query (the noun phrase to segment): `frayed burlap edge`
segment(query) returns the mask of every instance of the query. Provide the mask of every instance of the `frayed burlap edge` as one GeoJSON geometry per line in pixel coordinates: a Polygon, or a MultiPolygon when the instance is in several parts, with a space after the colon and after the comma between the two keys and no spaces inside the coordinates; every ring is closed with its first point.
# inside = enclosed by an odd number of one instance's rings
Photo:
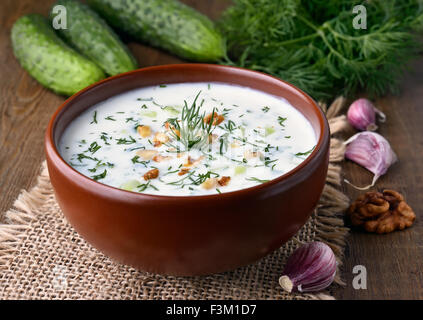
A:
{"type": "MultiPolygon", "coordinates": [[[[327,179],[320,201],[315,213],[316,236],[315,240],[324,242],[330,246],[336,255],[338,270],[334,282],[340,285],[345,285],[340,276],[346,240],[349,229],[344,226],[342,214],[349,205],[349,198],[339,190],[341,183],[341,168],[340,163],[344,158],[345,147],[339,138],[335,138],[336,134],[345,130],[348,126],[345,115],[339,115],[345,103],[345,98],[339,96],[328,109],[324,104],[320,106],[326,113],[331,131],[330,154],[330,161],[327,179]]],[[[12,208],[4,214],[4,223],[0,225],[0,271],[6,269],[19,249],[19,245],[26,236],[26,230],[31,229],[31,221],[35,219],[37,210],[42,207],[48,198],[53,192],[50,182],[45,162],[44,162],[36,184],[29,192],[24,190],[20,194],[14,203],[12,208]]],[[[304,294],[306,299],[335,299],[331,295],[324,293],[304,294]]],[[[295,236],[294,242],[302,243],[295,236]]]]}

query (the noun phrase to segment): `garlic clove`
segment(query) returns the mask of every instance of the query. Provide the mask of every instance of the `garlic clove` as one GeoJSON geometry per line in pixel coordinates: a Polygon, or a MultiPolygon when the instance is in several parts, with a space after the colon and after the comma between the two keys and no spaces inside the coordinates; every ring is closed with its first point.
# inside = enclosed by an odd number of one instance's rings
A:
{"type": "Polygon", "coordinates": [[[347,113],[347,118],[349,123],[355,128],[362,131],[366,130],[371,131],[375,131],[378,127],[376,124],[376,116],[378,116],[380,122],[385,122],[386,118],[385,114],[379,110],[374,106],[372,102],[367,99],[362,98],[353,102],[350,106],[347,113]]]}
{"type": "Polygon", "coordinates": [[[296,291],[301,292],[307,292],[320,291],[326,288],[332,283],[336,273],[336,259],[334,254],[329,246],[321,242],[312,242],[304,245],[297,249],[289,258],[286,264],[283,274],[279,279],[279,283],[282,288],[288,292],[296,291]]]}
{"type": "Polygon", "coordinates": [[[362,166],[374,174],[372,182],[370,185],[363,187],[359,187],[355,186],[345,179],[344,181],[359,190],[366,190],[374,186],[379,177],[385,174],[390,166],[394,163],[398,161],[398,159],[387,140],[382,136],[374,132],[366,131],[365,132],[357,133],[345,142],[347,146],[344,157],[362,166]]]}

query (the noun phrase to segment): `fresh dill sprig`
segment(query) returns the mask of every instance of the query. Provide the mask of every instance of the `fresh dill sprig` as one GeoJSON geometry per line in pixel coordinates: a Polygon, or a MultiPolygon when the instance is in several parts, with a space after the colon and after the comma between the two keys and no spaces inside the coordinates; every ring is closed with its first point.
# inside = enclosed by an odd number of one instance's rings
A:
{"type": "Polygon", "coordinates": [[[318,100],[328,100],[340,94],[351,96],[363,89],[373,96],[396,91],[407,61],[415,56],[419,45],[412,30],[423,30],[423,0],[374,0],[365,2],[357,0],[234,0],[234,4],[223,13],[220,26],[226,36],[229,56],[220,63],[240,66],[272,74],[296,85],[318,100]],[[357,15],[352,12],[354,5],[364,5],[367,10],[367,29],[354,29],[353,20],[357,15]]]}
{"type": "Polygon", "coordinates": [[[200,114],[201,105],[196,104],[201,92],[201,90],[195,98],[190,107],[185,100],[184,102],[184,106],[182,110],[180,118],[170,118],[166,121],[170,124],[170,131],[173,138],[181,143],[184,149],[183,150],[177,145],[171,143],[167,144],[179,151],[188,151],[194,148],[200,150],[209,144],[209,137],[214,128],[213,123],[216,113],[214,108],[209,122],[204,122],[205,112],[200,114]]]}

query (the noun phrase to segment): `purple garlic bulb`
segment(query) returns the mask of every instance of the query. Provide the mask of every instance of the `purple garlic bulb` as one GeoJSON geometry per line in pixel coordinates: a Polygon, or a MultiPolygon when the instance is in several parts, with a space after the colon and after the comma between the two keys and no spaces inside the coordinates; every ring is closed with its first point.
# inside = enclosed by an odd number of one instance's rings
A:
{"type": "Polygon", "coordinates": [[[376,124],[376,115],[378,115],[380,122],[385,122],[386,118],[385,114],[379,110],[374,106],[372,102],[365,98],[361,98],[353,102],[349,108],[347,114],[347,118],[349,123],[355,128],[362,131],[366,130],[370,131],[374,131],[378,128],[376,124]]]}
{"type": "Polygon", "coordinates": [[[334,253],[330,247],[322,242],[312,242],[306,244],[295,250],[293,254],[289,257],[282,275],[279,280],[279,283],[283,289],[289,292],[295,291],[302,292],[307,292],[320,291],[326,288],[332,283],[336,273],[336,267],[337,265],[334,253]]]}
{"type": "MultiPolygon", "coordinates": [[[[360,190],[365,190],[373,186],[379,177],[386,173],[390,166],[397,161],[397,157],[389,143],[384,137],[377,133],[368,131],[364,131],[356,134],[346,141],[347,146],[345,154],[345,158],[357,163],[365,168],[374,174],[374,177],[371,185],[364,187],[354,187],[360,190]]],[[[348,183],[351,184],[348,180],[344,180],[348,183]]]]}

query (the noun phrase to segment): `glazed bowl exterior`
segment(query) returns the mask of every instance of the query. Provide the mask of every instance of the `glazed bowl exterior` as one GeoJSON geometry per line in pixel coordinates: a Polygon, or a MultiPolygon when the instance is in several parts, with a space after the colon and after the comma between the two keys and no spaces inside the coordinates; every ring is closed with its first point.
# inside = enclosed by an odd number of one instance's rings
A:
{"type": "Polygon", "coordinates": [[[296,87],[281,80],[258,72],[232,67],[203,64],[180,64],[145,68],[112,77],[97,83],[70,97],[53,115],[47,129],[45,139],[45,150],[50,177],[57,201],[68,221],[83,238],[108,256],[121,263],[130,265],[142,270],[155,273],[177,275],[200,275],[226,271],[254,262],[278,248],[295,234],[305,223],[317,204],[325,184],[329,155],[329,129],[324,114],[312,99],[296,87]],[[182,82],[219,82],[250,87],[286,99],[309,120],[318,138],[318,142],[312,154],[296,168],[284,175],[261,185],[228,193],[200,196],[163,196],[142,194],[122,190],[102,184],[84,176],[67,164],[59,154],[57,146],[61,136],[69,123],[85,110],[95,104],[115,95],[141,87],[182,82]]]}

